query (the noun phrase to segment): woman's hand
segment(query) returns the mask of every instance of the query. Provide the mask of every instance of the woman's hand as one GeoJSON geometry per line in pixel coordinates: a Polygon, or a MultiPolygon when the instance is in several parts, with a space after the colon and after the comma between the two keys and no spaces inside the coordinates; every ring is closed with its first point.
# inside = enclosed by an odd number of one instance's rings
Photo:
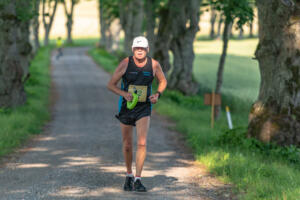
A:
{"type": "Polygon", "coordinates": [[[153,104],[157,103],[159,95],[160,94],[156,93],[150,96],[149,97],[151,103],[153,104]]]}
{"type": "Polygon", "coordinates": [[[132,101],[133,97],[133,95],[132,94],[128,92],[124,92],[124,93],[123,97],[127,100],[125,101],[132,101]]]}

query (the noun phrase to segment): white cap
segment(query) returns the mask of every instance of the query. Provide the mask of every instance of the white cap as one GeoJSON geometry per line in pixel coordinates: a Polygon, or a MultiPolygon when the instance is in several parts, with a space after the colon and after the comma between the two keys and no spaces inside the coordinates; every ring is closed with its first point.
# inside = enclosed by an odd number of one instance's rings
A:
{"type": "Polygon", "coordinates": [[[137,47],[147,48],[149,47],[148,44],[148,40],[143,36],[137,36],[139,37],[135,37],[133,41],[132,48],[137,47]]]}

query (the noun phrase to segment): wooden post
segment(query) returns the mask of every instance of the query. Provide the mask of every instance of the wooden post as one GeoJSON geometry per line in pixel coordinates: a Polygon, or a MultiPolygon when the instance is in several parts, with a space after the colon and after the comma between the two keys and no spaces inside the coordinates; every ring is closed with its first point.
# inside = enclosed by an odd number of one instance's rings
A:
{"type": "Polygon", "coordinates": [[[214,128],[214,117],[215,103],[215,93],[213,89],[212,92],[212,103],[211,107],[212,105],[211,112],[211,128],[214,128]]]}

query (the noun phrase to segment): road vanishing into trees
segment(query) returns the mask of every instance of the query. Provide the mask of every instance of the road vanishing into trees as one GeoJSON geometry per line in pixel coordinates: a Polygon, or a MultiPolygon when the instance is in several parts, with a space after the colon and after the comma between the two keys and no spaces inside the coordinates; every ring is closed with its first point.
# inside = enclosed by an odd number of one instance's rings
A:
{"type": "Polygon", "coordinates": [[[41,135],[35,137],[27,144],[5,161],[0,168],[0,194],[1,200],[75,200],[110,199],[114,200],[139,199],[145,200],[152,199],[158,200],[207,199],[233,199],[230,190],[230,186],[222,184],[193,161],[193,154],[184,145],[182,135],[169,129],[172,123],[153,112],[148,139],[147,148],[148,152],[143,173],[143,183],[148,189],[147,193],[124,192],[122,189],[125,177],[125,170],[122,152],[122,141],[119,123],[114,117],[118,109],[118,97],[110,92],[106,88],[110,75],[97,66],[90,57],[85,54],[88,48],[82,47],[64,49],[64,56],[56,60],[54,51],[52,58],[52,78],[55,89],[52,95],[56,97],[56,101],[52,109],[52,118],[41,135]]]}

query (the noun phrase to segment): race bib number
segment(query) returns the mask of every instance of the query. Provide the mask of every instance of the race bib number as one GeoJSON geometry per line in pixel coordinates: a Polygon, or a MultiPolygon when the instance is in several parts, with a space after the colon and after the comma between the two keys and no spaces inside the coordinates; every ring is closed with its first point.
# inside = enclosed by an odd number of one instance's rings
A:
{"type": "Polygon", "coordinates": [[[138,102],[146,102],[147,98],[147,86],[135,85],[129,85],[128,92],[133,93],[136,91],[136,93],[138,96],[138,102]]]}

